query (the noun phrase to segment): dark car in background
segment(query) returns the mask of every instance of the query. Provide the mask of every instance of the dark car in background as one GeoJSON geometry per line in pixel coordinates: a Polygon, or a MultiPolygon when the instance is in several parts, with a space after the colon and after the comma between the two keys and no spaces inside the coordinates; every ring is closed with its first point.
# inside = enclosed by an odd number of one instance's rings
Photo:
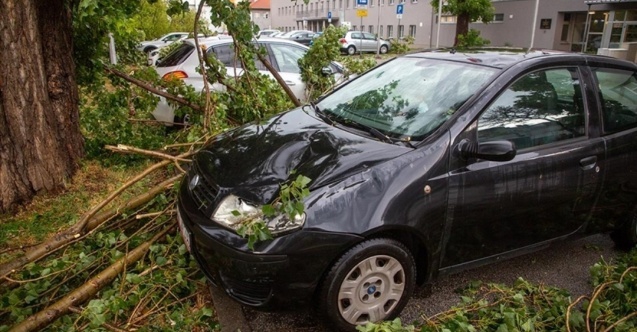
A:
{"type": "Polygon", "coordinates": [[[278,38],[282,38],[291,40],[307,46],[309,46],[315,34],[314,32],[305,30],[295,30],[279,35],[275,36],[278,38]]]}
{"type": "Polygon", "coordinates": [[[312,103],[221,134],[194,156],[193,164],[181,186],[178,203],[178,217],[184,240],[208,278],[242,304],[262,308],[314,303],[336,329],[353,330],[356,325],[397,317],[417,285],[457,271],[542,249],[555,242],[608,230],[619,247],[630,248],[637,244],[637,65],[620,60],[583,54],[470,52],[420,52],[393,59],[350,81],[312,103]],[[251,251],[245,238],[238,235],[235,211],[246,214],[272,202],[293,170],[311,179],[303,216],[289,220],[280,215],[266,221],[274,239],[258,242],[251,251]]]}

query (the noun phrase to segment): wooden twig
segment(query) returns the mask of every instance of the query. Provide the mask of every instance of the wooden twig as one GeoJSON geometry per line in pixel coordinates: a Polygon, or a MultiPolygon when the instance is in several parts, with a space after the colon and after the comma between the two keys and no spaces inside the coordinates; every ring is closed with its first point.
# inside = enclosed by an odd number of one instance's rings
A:
{"type": "Polygon", "coordinates": [[[614,323],[604,330],[601,332],[608,332],[610,331],[618,325],[627,320],[635,316],[637,316],[637,311],[636,311],[622,318],[614,323]]]}
{"type": "Polygon", "coordinates": [[[161,215],[166,215],[164,214],[173,215],[177,212],[174,210],[167,210],[169,211],[152,212],[154,213],[138,214],[136,215],[136,219],[141,219],[155,217],[161,215]]]}
{"type": "Polygon", "coordinates": [[[261,53],[257,52],[257,55],[259,59],[270,72],[274,77],[279,84],[284,90],[296,107],[298,107],[302,105],[298,98],[294,94],[287,84],[285,82],[281,76],[271,64],[261,53]]]}
{"type": "Polygon", "coordinates": [[[183,158],[178,156],[174,156],[167,154],[155,151],[137,148],[125,145],[119,144],[117,146],[105,145],[105,149],[116,152],[127,153],[135,153],[140,154],[157,157],[174,161],[191,162],[191,160],[183,158]]]}
{"type": "Polygon", "coordinates": [[[617,282],[615,281],[610,281],[597,286],[592,297],[591,297],[586,313],[586,318],[585,316],[586,322],[587,332],[591,332],[590,323],[590,316],[594,302],[604,288],[617,282]]]}
{"type": "MultiPolygon", "coordinates": [[[[107,323],[102,323],[102,327],[103,326],[111,331],[118,332],[127,332],[127,330],[119,328],[111,324],[107,323]]],[[[74,306],[70,306],[72,307],[69,307],[69,311],[81,315],[83,311],[78,307],[74,306]]]]}
{"type": "Polygon", "coordinates": [[[152,244],[167,234],[175,228],[176,223],[174,223],[157,234],[150,240],[143,243],[120,259],[79,287],[52,305],[35,314],[30,316],[11,329],[10,332],[36,331],[45,327],[58,318],[68,313],[70,307],[79,305],[95,295],[100,289],[107,285],[121,273],[125,265],[133,263],[144,257],[152,244]]]}
{"type": "Polygon", "coordinates": [[[571,309],[580,301],[589,297],[586,296],[581,296],[578,298],[568,306],[566,314],[566,326],[567,332],[571,332],[570,325],[570,319],[571,309]]]}

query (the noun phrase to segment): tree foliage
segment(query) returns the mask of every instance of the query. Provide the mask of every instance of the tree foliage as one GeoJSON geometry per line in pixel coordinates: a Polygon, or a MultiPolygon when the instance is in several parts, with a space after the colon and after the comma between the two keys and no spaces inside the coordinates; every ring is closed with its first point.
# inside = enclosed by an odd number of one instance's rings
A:
{"type": "MultiPolygon", "coordinates": [[[[488,23],[492,21],[494,13],[494,9],[490,0],[447,0],[443,2],[442,11],[444,13],[449,13],[457,16],[456,31],[454,43],[454,47],[458,45],[458,37],[461,35],[467,35],[469,32],[469,23],[477,21],[481,21],[484,23],[488,23]]],[[[432,0],[431,3],[437,13],[440,0],[432,0]]]]}

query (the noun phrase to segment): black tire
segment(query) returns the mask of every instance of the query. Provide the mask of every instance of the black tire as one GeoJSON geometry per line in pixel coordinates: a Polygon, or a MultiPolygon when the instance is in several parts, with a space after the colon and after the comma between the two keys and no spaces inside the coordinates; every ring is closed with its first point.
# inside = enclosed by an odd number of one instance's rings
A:
{"type": "Polygon", "coordinates": [[[319,310],[336,329],[344,331],[355,331],[356,325],[361,325],[371,321],[391,320],[397,317],[407,303],[415,286],[416,274],[416,267],[414,259],[409,250],[401,243],[392,239],[378,238],[365,241],[355,246],[342,255],[332,267],[323,282],[318,301],[319,310]],[[348,317],[343,316],[348,313],[353,313],[348,317]]]}
{"type": "Polygon", "coordinates": [[[382,54],[386,54],[388,51],[388,47],[385,45],[381,45],[380,49],[380,53],[382,54]]]}
{"type": "Polygon", "coordinates": [[[617,248],[626,251],[633,249],[637,244],[637,211],[633,211],[626,219],[616,230],[611,233],[611,238],[614,242],[617,248]]]}
{"type": "Polygon", "coordinates": [[[350,45],[347,49],[347,54],[350,55],[355,55],[356,53],[356,47],[352,45],[350,45]]]}
{"type": "Polygon", "coordinates": [[[151,46],[144,48],[143,52],[147,54],[156,49],[157,49],[157,47],[151,46]]]}

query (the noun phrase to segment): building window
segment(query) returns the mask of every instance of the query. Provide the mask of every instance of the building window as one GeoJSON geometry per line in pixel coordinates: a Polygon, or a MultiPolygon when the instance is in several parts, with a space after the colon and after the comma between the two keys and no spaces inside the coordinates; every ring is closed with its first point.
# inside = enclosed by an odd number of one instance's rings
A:
{"type": "Polygon", "coordinates": [[[504,14],[502,13],[496,13],[498,14],[494,14],[493,19],[492,21],[495,22],[503,22],[504,20],[504,14]]]}
{"type": "Polygon", "coordinates": [[[353,31],[356,31],[357,30],[357,26],[355,25],[353,25],[352,28],[353,31]]]}
{"type": "Polygon", "coordinates": [[[441,23],[444,24],[455,24],[457,21],[457,16],[453,15],[445,14],[443,14],[441,18],[441,23]]]}
{"type": "Polygon", "coordinates": [[[346,2],[346,8],[349,9],[350,7],[350,0],[345,0],[346,2]]]}
{"type": "Polygon", "coordinates": [[[393,38],[393,25],[388,25],[387,28],[387,38],[393,38]]]}
{"type": "Polygon", "coordinates": [[[369,25],[368,28],[368,32],[373,34],[374,32],[374,27],[373,25],[369,25]]]}
{"type": "Polygon", "coordinates": [[[399,0],[400,3],[403,4],[405,3],[405,0],[399,0]]]}
{"type": "Polygon", "coordinates": [[[404,25],[399,25],[398,28],[398,37],[399,39],[404,37],[404,25]]]}
{"type": "Polygon", "coordinates": [[[567,42],[568,40],[571,17],[570,13],[565,13],[564,16],[564,21],[562,27],[560,40],[563,42],[567,42]]]}
{"type": "Polygon", "coordinates": [[[370,7],[374,7],[374,1],[373,0],[369,0],[369,3],[370,7]]]}
{"type": "Polygon", "coordinates": [[[254,17],[257,19],[260,18],[260,14],[258,13],[254,13],[254,17]]]}
{"type": "Polygon", "coordinates": [[[389,5],[393,5],[395,2],[395,0],[389,0],[389,5]]]}
{"type": "Polygon", "coordinates": [[[269,17],[269,13],[264,13],[263,16],[264,19],[268,19],[269,17]]]}
{"type": "Polygon", "coordinates": [[[383,27],[383,25],[380,25],[379,30],[379,35],[378,33],[379,38],[382,38],[384,30],[383,27]]]}
{"type": "Polygon", "coordinates": [[[343,7],[343,0],[339,0],[339,9],[342,9],[343,7]]]}
{"type": "Polygon", "coordinates": [[[415,38],[416,36],[416,25],[410,25],[409,28],[409,36],[415,38]]]}

